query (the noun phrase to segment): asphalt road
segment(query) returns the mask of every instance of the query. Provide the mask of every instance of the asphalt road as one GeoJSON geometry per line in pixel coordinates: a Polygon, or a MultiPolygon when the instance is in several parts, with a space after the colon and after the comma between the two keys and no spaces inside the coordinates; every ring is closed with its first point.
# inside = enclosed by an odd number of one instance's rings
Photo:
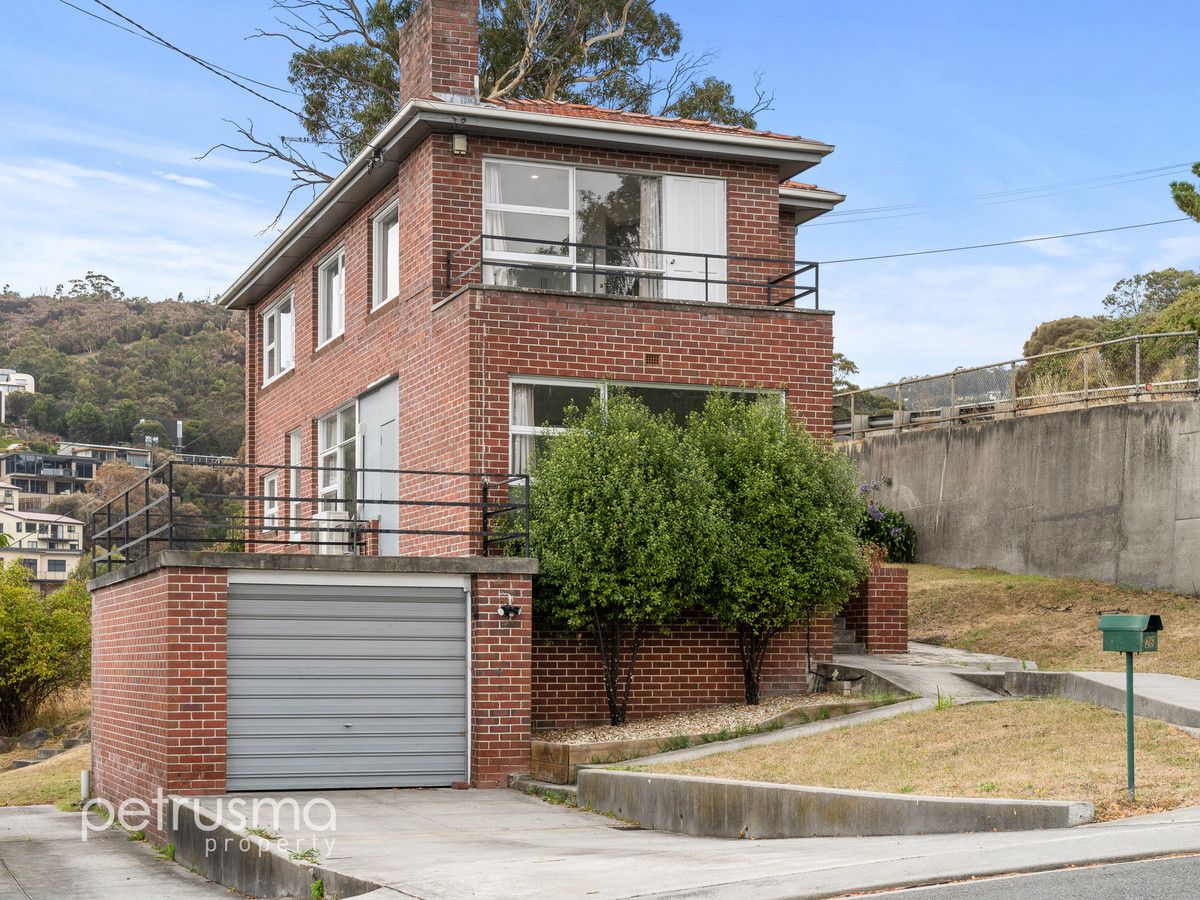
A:
{"type": "Polygon", "coordinates": [[[1200,856],[1182,857],[1076,868],[885,893],[878,896],[909,898],[913,900],[1030,900],[1094,900],[1098,898],[1120,898],[1124,900],[1194,900],[1200,896],[1200,856]]]}

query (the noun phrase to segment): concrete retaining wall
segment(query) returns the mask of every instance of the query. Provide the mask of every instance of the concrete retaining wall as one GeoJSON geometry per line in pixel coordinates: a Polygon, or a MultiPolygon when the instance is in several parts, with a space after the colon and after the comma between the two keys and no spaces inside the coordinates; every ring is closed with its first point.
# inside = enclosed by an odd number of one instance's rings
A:
{"type": "Polygon", "coordinates": [[[1010,572],[1082,577],[1190,593],[1200,592],[1200,404],[1190,401],[1158,401],[1096,407],[1004,420],[872,436],[846,445],[866,480],[883,483],[879,501],[902,510],[916,528],[918,561],[961,567],[993,566],[1010,572]]]}
{"type": "Polygon", "coordinates": [[[581,806],[633,820],[645,827],[686,834],[732,838],[783,838],[821,836],[866,836],[1024,830],[1067,827],[1091,821],[1094,816],[1093,804],[1071,802],[941,798],[748,782],[651,773],[585,769],[578,773],[578,801],[581,806]]]}

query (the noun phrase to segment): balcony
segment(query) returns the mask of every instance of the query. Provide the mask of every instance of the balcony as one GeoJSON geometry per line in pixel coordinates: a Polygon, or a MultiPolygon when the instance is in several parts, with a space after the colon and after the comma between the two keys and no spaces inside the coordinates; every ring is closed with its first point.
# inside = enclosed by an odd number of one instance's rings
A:
{"type": "Polygon", "coordinates": [[[483,233],[445,255],[444,276],[450,294],[469,285],[480,284],[518,290],[534,290],[656,300],[801,307],[819,308],[819,263],[783,258],[668,250],[624,245],[607,245],[483,233]]]}

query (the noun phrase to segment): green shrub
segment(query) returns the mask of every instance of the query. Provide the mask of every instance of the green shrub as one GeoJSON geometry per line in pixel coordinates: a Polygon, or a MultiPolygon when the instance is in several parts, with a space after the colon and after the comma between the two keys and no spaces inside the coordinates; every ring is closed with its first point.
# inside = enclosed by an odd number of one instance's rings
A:
{"type": "Polygon", "coordinates": [[[17,734],[31,726],[38,709],[64,691],[88,683],[90,671],[90,597],[82,582],[73,579],[45,598],[31,585],[28,572],[18,561],[0,567],[0,733],[17,734]]]}
{"type": "Polygon", "coordinates": [[[884,551],[886,560],[895,563],[909,563],[915,560],[916,537],[915,530],[900,511],[875,503],[871,503],[862,517],[858,528],[859,539],[865,544],[873,544],[878,546],[884,551]]]}

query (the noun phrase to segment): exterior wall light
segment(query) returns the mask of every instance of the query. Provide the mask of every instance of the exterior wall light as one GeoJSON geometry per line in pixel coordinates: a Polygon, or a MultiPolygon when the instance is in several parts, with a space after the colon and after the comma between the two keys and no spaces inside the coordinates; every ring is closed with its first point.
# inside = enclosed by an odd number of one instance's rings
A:
{"type": "Polygon", "coordinates": [[[497,609],[498,615],[503,619],[514,619],[520,614],[521,608],[513,604],[513,598],[511,594],[503,592],[500,596],[503,601],[497,609]]]}
{"type": "Polygon", "coordinates": [[[466,135],[462,133],[454,133],[452,136],[452,152],[456,155],[466,155],[468,151],[468,140],[466,135]]]}

